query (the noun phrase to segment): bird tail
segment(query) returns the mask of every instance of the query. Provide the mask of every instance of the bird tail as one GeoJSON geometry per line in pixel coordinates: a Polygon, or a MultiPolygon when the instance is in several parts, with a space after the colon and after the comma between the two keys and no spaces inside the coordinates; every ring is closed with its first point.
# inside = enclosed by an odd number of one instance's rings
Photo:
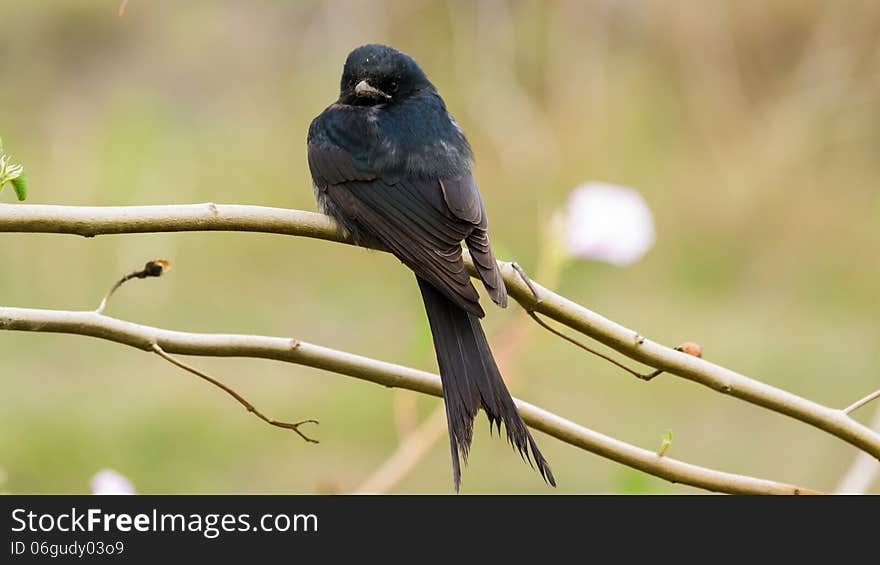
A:
{"type": "Polygon", "coordinates": [[[462,459],[466,462],[473,435],[473,422],[480,407],[486,412],[491,428],[496,425],[500,436],[502,422],[505,428],[508,441],[531,466],[536,467],[546,482],[555,487],[555,480],[548,463],[542,455],[517,410],[512,398],[503,381],[477,317],[459,307],[423,278],[417,277],[430,325],[441,376],[451,449],[455,490],[459,491],[462,459]]]}

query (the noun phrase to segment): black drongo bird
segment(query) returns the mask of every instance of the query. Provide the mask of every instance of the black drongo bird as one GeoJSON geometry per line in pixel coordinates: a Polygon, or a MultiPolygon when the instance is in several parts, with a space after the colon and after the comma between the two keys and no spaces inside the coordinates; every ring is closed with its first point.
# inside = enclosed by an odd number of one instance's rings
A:
{"type": "Polygon", "coordinates": [[[416,274],[431,329],[441,377],[452,455],[454,485],[460,489],[460,459],[467,460],[475,417],[480,407],[486,412],[491,427],[504,424],[508,441],[531,462],[532,458],[546,481],[556,486],[550,469],[520,416],[500,374],[479,321],[485,315],[462,259],[462,242],[466,242],[478,274],[493,302],[505,308],[508,295],[489,242],[486,213],[472,173],[472,152],[463,132],[447,110],[444,101],[413,58],[386,45],[368,44],[357,48],[348,55],[342,74],[339,99],[313,120],[308,133],[308,160],[319,208],[338,222],[357,244],[387,249],[416,274]]]}

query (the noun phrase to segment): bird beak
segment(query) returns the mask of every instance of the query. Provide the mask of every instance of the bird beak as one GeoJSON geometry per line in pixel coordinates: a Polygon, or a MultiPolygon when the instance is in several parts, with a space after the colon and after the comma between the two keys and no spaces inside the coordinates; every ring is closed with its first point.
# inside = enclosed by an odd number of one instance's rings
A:
{"type": "Polygon", "coordinates": [[[355,90],[355,94],[360,97],[367,96],[376,96],[381,97],[387,99],[391,99],[391,96],[380,90],[370,85],[366,80],[362,80],[356,85],[355,90]]]}

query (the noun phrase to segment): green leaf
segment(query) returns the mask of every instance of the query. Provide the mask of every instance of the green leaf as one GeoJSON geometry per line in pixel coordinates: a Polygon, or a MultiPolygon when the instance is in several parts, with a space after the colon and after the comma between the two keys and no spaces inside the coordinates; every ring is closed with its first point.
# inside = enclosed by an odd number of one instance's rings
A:
{"type": "Polygon", "coordinates": [[[27,196],[27,181],[25,176],[26,175],[22,174],[14,179],[10,181],[16,193],[17,197],[19,201],[24,201],[27,196]]]}

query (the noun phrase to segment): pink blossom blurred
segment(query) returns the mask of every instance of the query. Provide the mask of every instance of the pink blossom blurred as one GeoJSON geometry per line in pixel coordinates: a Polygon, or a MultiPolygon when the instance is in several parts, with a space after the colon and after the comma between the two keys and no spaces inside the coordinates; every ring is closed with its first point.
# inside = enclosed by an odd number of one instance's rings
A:
{"type": "Polygon", "coordinates": [[[93,494],[98,495],[131,495],[135,494],[134,486],[129,479],[117,472],[111,469],[104,469],[95,474],[91,480],[91,486],[93,494]]]}
{"type": "Polygon", "coordinates": [[[595,182],[588,182],[577,187],[570,196],[565,217],[565,242],[569,252],[576,257],[608,262],[620,266],[627,266],[641,259],[652,246],[655,240],[655,231],[652,213],[644,199],[637,191],[627,187],[595,182]]]}

